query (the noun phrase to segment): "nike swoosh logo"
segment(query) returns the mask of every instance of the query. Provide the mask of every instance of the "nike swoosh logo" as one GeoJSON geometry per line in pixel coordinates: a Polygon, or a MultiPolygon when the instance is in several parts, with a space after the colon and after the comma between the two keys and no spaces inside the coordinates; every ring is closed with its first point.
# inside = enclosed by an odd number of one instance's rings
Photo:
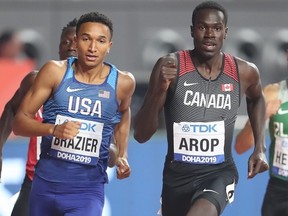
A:
{"type": "Polygon", "coordinates": [[[203,189],[203,192],[212,192],[218,194],[220,194],[218,192],[214,190],[208,189],[204,188],[206,189],[203,189]]]}
{"type": "Polygon", "coordinates": [[[282,110],[281,107],[278,111],[278,114],[281,115],[288,114],[288,110],[282,110]]]}
{"type": "Polygon", "coordinates": [[[187,83],[185,80],[184,85],[185,87],[190,86],[197,85],[199,83],[187,83]]]}
{"type": "Polygon", "coordinates": [[[75,92],[83,90],[82,88],[77,88],[73,89],[69,87],[71,86],[68,86],[66,90],[66,91],[72,93],[70,92],[75,92]]]}

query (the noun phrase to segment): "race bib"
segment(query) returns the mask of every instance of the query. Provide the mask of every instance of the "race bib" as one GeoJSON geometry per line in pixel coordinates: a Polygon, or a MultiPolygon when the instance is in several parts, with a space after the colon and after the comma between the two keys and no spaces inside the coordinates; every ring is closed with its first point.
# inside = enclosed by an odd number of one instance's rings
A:
{"type": "Polygon", "coordinates": [[[224,162],[224,154],[225,134],[225,130],[224,121],[217,121],[215,122],[182,122],[173,124],[174,142],[174,160],[190,163],[197,164],[218,164],[224,162]]]}
{"type": "Polygon", "coordinates": [[[87,120],[79,119],[74,118],[60,115],[57,115],[56,120],[56,124],[61,124],[68,121],[77,121],[81,122],[81,126],[79,132],[75,138],[71,140],[69,139],[60,139],[56,137],[53,137],[49,154],[54,157],[63,160],[75,163],[85,164],[92,165],[96,165],[99,159],[99,153],[102,141],[102,133],[104,124],[102,123],[87,120]]]}
{"type": "Polygon", "coordinates": [[[286,177],[288,177],[288,138],[276,137],[274,153],[273,158],[273,162],[272,173],[275,175],[286,177]]]}

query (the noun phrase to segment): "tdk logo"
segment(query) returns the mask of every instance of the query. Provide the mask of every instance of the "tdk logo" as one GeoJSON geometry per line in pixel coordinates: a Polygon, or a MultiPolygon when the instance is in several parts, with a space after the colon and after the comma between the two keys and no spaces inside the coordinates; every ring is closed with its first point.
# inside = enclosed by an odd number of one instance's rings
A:
{"type": "Polygon", "coordinates": [[[91,132],[89,131],[96,132],[96,128],[95,130],[96,126],[96,124],[90,123],[82,122],[80,128],[80,130],[84,131],[88,131],[91,132]]]}
{"type": "Polygon", "coordinates": [[[217,124],[206,125],[202,125],[201,124],[197,125],[190,125],[190,130],[194,133],[208,133],[217,132],[216,128],[217,124]]]}

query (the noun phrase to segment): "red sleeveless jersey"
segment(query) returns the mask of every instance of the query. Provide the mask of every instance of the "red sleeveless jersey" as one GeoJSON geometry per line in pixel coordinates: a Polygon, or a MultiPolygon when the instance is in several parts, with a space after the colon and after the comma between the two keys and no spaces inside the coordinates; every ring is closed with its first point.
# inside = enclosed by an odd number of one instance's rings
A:
{"type": "MultiPolygon", "coordinates": [[[[26,174],[32,182],[34,175],[35,166],[39,158],[40,152],[41,137],[31,137],[29,143],[27,158],[26,165],[26,174]]],[[[35,119],[42,122],[42,108],[36,113],[35,118],[35,119]]]]}

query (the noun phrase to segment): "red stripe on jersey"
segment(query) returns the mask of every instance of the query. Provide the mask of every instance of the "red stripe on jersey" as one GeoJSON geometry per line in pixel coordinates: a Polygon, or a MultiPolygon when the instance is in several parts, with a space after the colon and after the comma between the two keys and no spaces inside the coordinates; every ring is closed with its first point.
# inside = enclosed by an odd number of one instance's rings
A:
{"type": "Polygon", "coordinates": [[[189,72],[195,71],[195,67],[190,56],[189,50],[182,50],[184,51],[180,51],[179,54],[180,65],[179,68],[180,72],[179,70],[179,76],[183,76],[185,74],[189,72]]]}
{"type": "MultiPolygon", "coordinates": [[[[40,145],[41,139],[39,139],[36,137],[30,137],[30,141],[29,142],[27,158],[26,165],[26,175],[30,178],[28,179],[33,180],[35,168],[35,166],[38,160],[38,156],[40,153],[40,145]]],[[[38,111],[35,116],[35,119],[41,122],[42,122],[42,106],[38,111]]]]}
{"type": "Polygon", "coordinates": [[[237,70],[237,66],[235,60],[232,55],[228,54],[225,54],[224,69],[224,73],[228,76],[232,78],[236,81],[239,82],[239,80],[237,70]]]}

